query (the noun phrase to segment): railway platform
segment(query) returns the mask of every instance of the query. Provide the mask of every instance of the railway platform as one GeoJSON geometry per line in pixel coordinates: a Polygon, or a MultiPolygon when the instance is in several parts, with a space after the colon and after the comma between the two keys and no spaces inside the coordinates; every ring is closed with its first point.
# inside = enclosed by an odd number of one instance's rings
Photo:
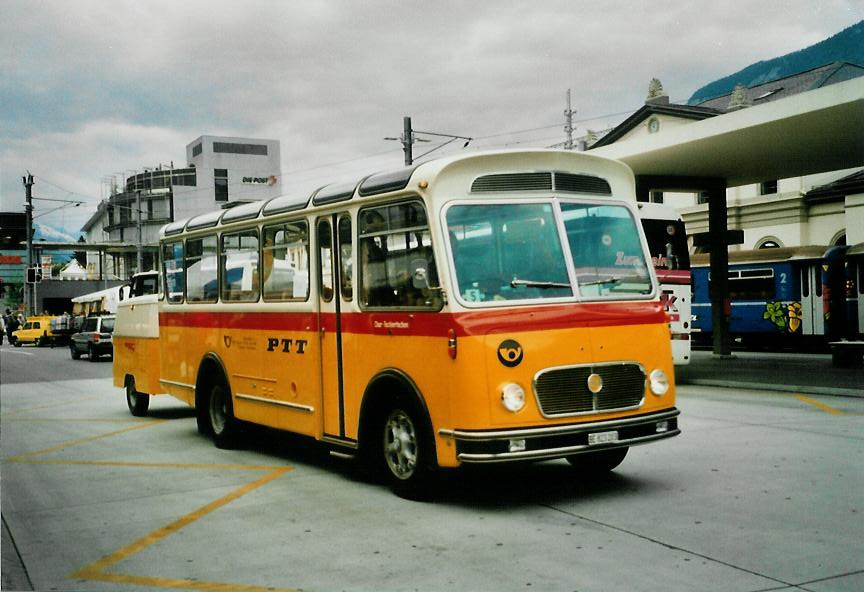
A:
{"type": "Polygon", "coordinates": [[[740,388],[757,389],[807,394],[864,397],[864,369],[836,367],[832,363],[832,354],[773,352],[735,351],[729,356],[716,356],[710,351],[693,350],[689,366],[676,366],[676,380],[678,384],[686,384],[740,388]]]}

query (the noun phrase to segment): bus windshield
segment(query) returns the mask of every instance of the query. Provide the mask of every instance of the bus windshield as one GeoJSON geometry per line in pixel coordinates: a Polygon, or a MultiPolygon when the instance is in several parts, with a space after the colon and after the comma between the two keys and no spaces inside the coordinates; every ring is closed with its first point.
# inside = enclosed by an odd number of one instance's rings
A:
{"type": "MultiPolygon", "coordinates": [[[[556,210],[552,203],[506,204],[486,204],[458,205],[449,208],[446,216],[459,293],[462,299],[469,302],[487,302],[572,297],[574,293],[556,219],[556,210]]],[[[636,224],[629,211],[623,206],[562,203],[561,210],[580,294],[585,297],[618,297],[628,294],[648,295],[652,287],[636,224]]]]}

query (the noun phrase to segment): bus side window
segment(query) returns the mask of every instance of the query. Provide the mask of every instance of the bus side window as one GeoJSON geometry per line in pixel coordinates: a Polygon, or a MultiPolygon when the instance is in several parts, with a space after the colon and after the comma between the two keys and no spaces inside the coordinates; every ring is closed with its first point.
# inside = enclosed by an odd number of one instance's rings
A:
{"type": "Polygon", "coordinates": [[[368,307],[440,309],[443,303],[425,210],[421,202],[407,202],[387,206],[368,208],[361,211],[358,218],[361,295],[361,304],[368,307]]]}
{"type": "Polygon", "coordinates": [[[347,215],[339,217],[338,226],[338,237],[340,264],[340,289],[343,300],[347,302],[351,302],[353,295],[353,265],[352,254],[353,252],[351,219],[347,215]]]}
{"type": "Polygon", "coordinates": [[[263,233],[262,263],[263,267],[263,293],[265,301],[290,301],[307,300],[309,291],[309,245],[308,224],[304,219],[274,226],[265,227],[263,233]]]}
{"type": "Polygon", "coordinates": [[[333,272],[332,231],[329,220],[322,218],[317,222],[317,240],[319,247],[318,269],[319,273],[319,290],[322,301],[328,302],[332,301],[334,288],[333,283],[333,272]]]}
{"type": "Polygon", "coordinates": [[[188,302],[216,302],[218,295],[218,273],[217,240],[216,235],[187,240],[185,264],[186,288],[186,297],[188,302]]]}
{"type": "Polygon", "coordinates": [[[183,301],[184,279],[184,251],[183,242],[163,243],[162,250],[163,271],[165,290],[168,302],[173,303],[180,303],[183,301]]]}
{"type": "Polygon", "coordinates": [[[221,264],[222,290],[222,301],[244,302],[257,301],[259,296],[258,264],[259,246],[257,230],[248,230],[240,232],[222,235],[221,264]]]}

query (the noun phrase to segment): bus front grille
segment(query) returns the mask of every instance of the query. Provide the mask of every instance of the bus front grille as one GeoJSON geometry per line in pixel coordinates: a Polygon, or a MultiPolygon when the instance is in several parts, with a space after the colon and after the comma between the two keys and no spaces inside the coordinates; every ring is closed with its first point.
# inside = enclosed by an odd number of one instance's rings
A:
{"type": "Polygon", "coordinates": [[[534,379],[534,391],[541,413],[547,417],[555,417],[580,414],[586,414],[636,408],[642,404],[646,385],[646,375],[642,365],[635,363],[614,363],[610,364],[586,365],[550,368],[538,372],[534,379]],[[598,375],[602,381],[602,388],[596,393],[592,393],[588,385],[591,375],[598,375]]]}

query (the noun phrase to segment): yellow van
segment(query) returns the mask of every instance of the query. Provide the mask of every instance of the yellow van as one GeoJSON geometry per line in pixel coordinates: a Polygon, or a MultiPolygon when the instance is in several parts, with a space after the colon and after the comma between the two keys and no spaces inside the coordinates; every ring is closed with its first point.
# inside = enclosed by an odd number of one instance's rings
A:
{"type": "Polygon", "coordinates": [[[21,328],[12,333],[12,342],[14,346],[19,347],[26,343],[34,343],[37,347],[51,342],[54,336],[51,330],[51,321],[53,317],[49,316],[33,316],[28,319],[21,328]]]}

